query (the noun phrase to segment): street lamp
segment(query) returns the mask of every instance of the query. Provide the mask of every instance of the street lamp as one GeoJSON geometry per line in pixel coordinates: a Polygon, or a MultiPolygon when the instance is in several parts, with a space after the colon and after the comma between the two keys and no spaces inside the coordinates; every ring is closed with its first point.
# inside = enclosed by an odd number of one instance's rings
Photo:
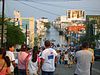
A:
{"type": "Polygon", "coordinates": [[[2,24],[1,28],[2,26],[1,31],[1,48],[3,45],[3,40],[4,28],[4,8],[5,0],[2,0],[2,24]]]}
{"type": "Polygon", "coordinates": [[[26,25],[26,46],[27,44],[27,23],[26,25]]]}

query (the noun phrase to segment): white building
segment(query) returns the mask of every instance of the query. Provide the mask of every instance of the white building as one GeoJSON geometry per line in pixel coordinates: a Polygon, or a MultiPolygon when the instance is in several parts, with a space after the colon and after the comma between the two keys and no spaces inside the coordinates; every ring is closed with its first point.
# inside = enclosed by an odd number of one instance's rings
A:
{"type": "Polygon", "coordinates": [[[44,23],[46,23],[50,21],[46,18],[42,17],[42,18],[36,20],[37,28],[37,34],[39,38],[39,47],[41,44],[42,38],[45,37],[45,33],[47,29],[48,28],[46,28],[44,23]]]}
{"type": "Polygon", "coordinates": [[[22,28],[24,33],[26,33],[26,24],[27,26],[27,41],[26,42],[28,46],[29,44],[29,47],[33,48],[34,44],[34,17],[31,17],[27,18],[21,17],[20,20],[20,28],[22,28]]]}
{"type": "Polygon", "coordinates": [[[86,18],[85,11],[84,10],[76,9],[70,9],[72,10],[68,10],[67,9],[66,14],[68,18],[68,20],[72,20],[70,21],[75,20],[79,20],[83,21],[87,19],[86,18]]]}
{"type": "Polygon", "coordinates": [[[19,11],[15,10],[14,11],[14,21],[16,26],[20,25],[19,24],[20,19],[21,15],[19,11]]]}
{"type": "Polygon", "coordinates": [[[68,26],[68,22],[70,21],[67,20],[67,16],[60,16],[56,18],[55,21],[55,25],[53,25],[57,28],[58,28],[59,31],[61,28],[61,30],[65,30],[66,26],[68,26]]]}
{"type": "Polygon", "coordinates": [[[25,34],[26,34],[26,29],[27,31],[27,39],[26,44],[30,46],[29,47],[33,48],[34,44],[34,17],[30,17],[26,18],[27,17],[21,17],[21,13],[19,11],[15,10],[14,11],[14,21],[16,26],[19,25],[21,29],[22,29],[25,34]],[[26,26],[27,24],[27,28],[26,26]]]}

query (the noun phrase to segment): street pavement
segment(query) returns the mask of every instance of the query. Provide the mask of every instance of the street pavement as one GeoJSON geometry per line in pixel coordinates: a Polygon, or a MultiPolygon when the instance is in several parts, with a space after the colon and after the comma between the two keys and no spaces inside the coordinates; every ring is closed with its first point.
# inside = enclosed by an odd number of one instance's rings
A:
{"type": "MultiPolygon", "coordinates": [[[[66,44],[66,42],[64,36],[59,36],[59,33],[52,25],[50,29],[49,28],[49,33],[46,33],[45,37],[43,37],[49,40],[55,39],[54,40],[56,41],[53,43],[58,44],[59,42],[60,46],[62,44],[66,44]]],[[[73,66],[70,68],[65,67],[63,64],[57,64],[56,71],[55,70],[55,75],[74,75],[75,67],[75,65],[71,65],[73,66]]],[[[92,75],[100,75],[100,60],[98,60],[94,62],[92,70],[92,75]]],[[[43,41],[42,40],[42,42],[43,42],[43,41]]]]}
{"type": "Polygon", "coordinates": [[[74,75],[75,65],[74,65],[70,68],[64,66],[64,64],[58,64],[56,68],[55,75],[74,75]]]}
{"type": "Polygon", "coordinates": [[[92,70],[93,70],[93,75],[100,75],[100,60],[98,60],[94,62],[92,70]]]}
{"type": "MultiPolygon", "coordinates": [[[[75,65],[71,65],[73,66],[70,68],[64,66],[64,64],[57,64],[56,71],[55,70],[55,75],[74,75],[75,67],[75,65]]],[[[100,59],[99,61],[95,61],[94,65],[93,63],[92,71],[92,75],[100,75],[100,59]]]]}
{"type": "Polygon", "coordinates": [[[58,44],[63,45],[61,44],[66,44],[66,41],[64,36],[60,36],[58,31],[51,25],[51,28],[49,30],[42,39],[41,43],[42,41],[42,46],[43,44],[43,39],[47,38],[45,39],[49,40],[56,40],[53,42],[56,46],[58,44]]]}

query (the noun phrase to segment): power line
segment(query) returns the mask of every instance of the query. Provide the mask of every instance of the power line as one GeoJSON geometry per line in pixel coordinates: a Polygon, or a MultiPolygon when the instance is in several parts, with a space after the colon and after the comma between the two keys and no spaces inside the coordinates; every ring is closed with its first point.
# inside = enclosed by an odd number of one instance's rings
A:
{"type": "Polygon", "coordinates": [[[58,16],[61,16],[58,14],[56,14],[46,10],[33,6],[30,5],[26,3],[19,1],[17,2],[19,2],[32,8],[43,11],[44,12],[51,14],[58,16]]]}
{"type": "MultiPolygon", "coordinates": [[[[58,5],[46,3],[37,1],[31,0],[25,0],[26,1],[35,3],[40,4],[47,6],[55,7],[60,8],[65,8],[67,6],[63,6],[59,5],[61,6],[58,5]]],[[[18,1],[20,0],[15,0],[18,1]]],[[[23,0],[21,0],[23,1],[25,1],[23,0]]]]}
{"type": "Polygon", "coordinates": [[[41,2],[32,0],[31,2],[44,5],[51,5],[49,6],[60,8],[58,7],[63,8],[66,6],[61,6],[52,4],[46,3],[41,2]]]}
{"type": "MultiPolygon", "coordinates": [[[[65,8],[67,6],[61,6],[52,4],[46,3],[41,2],[32,0],[26,0],[24,1],[29,1],[34,3],[41,4],[47,6],[57,7],[60,8],[58,7],[62,8],[65,8]]],[[[89,9],[85,9],[88,11],[99,12],[100,12],[99,10],[91,9],[93,10],[89,9]]],[[[16,0],[18,1],[20,0],[16,0]]],[[[86,8],[87,8],[87,7],[86,6],[86,8]]]]}
{"type": "MultiPolygon", "coordinates": [[[[42,3],[38,1],[30,0],[20,0],[23,1],[28,1],[29,3],[29,1],[34,3],[46,5],[46,6],[49,5],[53,7],[55,6],[56,7],[61,7],[62,8],[63,7],[64,9],[64,6],[60,6],[52,4],[47,3],[43,3],[42,1],[42,3]]],[[[30,4],[23,3],[23,4],[33,8],[39,10],[43,11],[44,12],[49,13],[54,15],[58,15],[59,16],[58,14],[53,13],[46,10],[41,9],[37,7],[29,5],[30,4]]],[[[84,10],[95,12],[100,12],[98,9],[97,11],[94,7],[94,9],[86,9],[84,10]]],[[[16,1],[20,1],[18,0],[13,0],[16,1]]],[[[85,8],[89,8],[87,7],[82,7],[85,8]]],[[[69,9],[68,7],[66,10],[69,9]]]]}

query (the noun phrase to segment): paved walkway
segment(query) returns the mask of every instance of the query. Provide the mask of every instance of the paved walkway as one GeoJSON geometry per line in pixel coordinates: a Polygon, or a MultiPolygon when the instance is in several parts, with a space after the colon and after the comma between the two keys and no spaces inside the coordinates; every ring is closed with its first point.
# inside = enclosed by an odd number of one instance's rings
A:
{"type": "MultiPolygon", "coordinates": [[[[66,41],[64,36],[60,36],[58,31],[51,25],[51,28],[49,29],[49,33],[45,33],[47,34],[43,37],[43,39],[46,38],[48,40],[55,40],[54,44],[57,45],[58,44],[62,45],[60,44],[66,44],[66,41]]],[[[42,45],[44,45],[44,41],[42,39],[41,44],[42,45]]]]}
{"type": "MultiPolygon", "coordinates": [[[[55,73],[55,75],[74,75],[75,67],[75,65],[71,65],[73,66],[70,68],[65,67],[63,64],[58,64],[60,65],[57,65],[55,73]]],[[[100,69],[97,67],[100,67],[100,62],[99,61],[95,61],[94,65],[93,63],[92,71],[92,75],[100,75],[100,69]]]]}
{"type": "Polygon", "coordinates": [[[70,68],[65,67],[62,63],[61,65],[57,65],[55,73],[55,75],[74,75],[75,66],[74,65],[70,68]]]}

